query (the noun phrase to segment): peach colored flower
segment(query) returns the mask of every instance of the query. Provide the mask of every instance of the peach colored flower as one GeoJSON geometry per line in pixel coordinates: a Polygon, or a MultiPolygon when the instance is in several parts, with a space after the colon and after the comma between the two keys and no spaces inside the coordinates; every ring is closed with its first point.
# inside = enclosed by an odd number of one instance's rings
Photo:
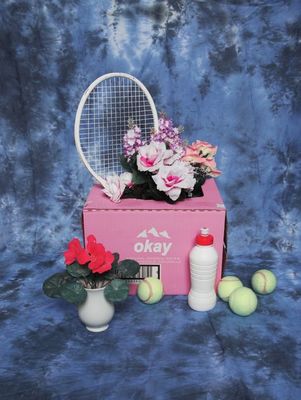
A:
{"type": "Polygon", "coordinates": [[[216,167],[216,162],[212,159],[213,160],[208,159],[204,159],[206,160],[202,163],[202,166],[204,166],[204,168],[207,174],[208,175],[212,177],[216,177],[220,175],[221,173],[221,171],[217,170],[216,167]]]}
{"type": "Polygon", "coordinates": [[[182,158],[183,161],[186,161],[192,163],[200,164],[204,163],[204,160],[212,160],[216,154],[217,150],[217,146],[214,146],[207,142],[198,140],[197,141],[186,147],[184,156],[182,158]]]}

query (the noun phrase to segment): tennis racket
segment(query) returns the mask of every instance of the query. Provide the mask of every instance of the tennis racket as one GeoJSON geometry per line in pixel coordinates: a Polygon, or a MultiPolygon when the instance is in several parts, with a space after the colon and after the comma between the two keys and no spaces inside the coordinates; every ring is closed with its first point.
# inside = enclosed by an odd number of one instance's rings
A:
{"type": "Polygon", "coordinates": [[[115,173],[119,174],[123,171],[120,161],[120,156],[123,152],[123,137],[128,129],[128,123],[130,119],[141,129],[141,136],[142,140],[147,140],[150,136],[152,128],[158,129],[158,115],[152,97],[146,88],[139,80],[132,76],[124,73],[111,73],[102,76],[95,80],[88,88],[83,95],[81,99],[77,110],[75,122],[75,141],[77,149],[81,159],[86,167],[96,180],[104,187],[105,177],[115,173]]]}

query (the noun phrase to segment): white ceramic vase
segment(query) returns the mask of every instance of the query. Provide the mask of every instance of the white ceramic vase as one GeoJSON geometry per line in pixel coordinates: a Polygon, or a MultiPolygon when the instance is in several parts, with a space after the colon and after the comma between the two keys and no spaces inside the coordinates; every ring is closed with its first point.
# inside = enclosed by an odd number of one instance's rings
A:
{"type": "Polygon", "coordinates": [[[98,288],[96,289],[85,289],[87,293],[87,297],[84,303],[78,307],[78,312],[80,320],[86,325],[87,330],[94,332],[101,332],[106,330],[109,326],[109,324],[113,317],[115,309],[113,303],[106,300],[104,293],[104,288],[98,288]]]}

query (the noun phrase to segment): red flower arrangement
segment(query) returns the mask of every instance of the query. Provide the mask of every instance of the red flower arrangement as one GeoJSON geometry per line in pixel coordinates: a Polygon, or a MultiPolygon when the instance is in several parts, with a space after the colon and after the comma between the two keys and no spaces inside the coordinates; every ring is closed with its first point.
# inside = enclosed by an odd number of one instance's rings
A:
{"type": "Polygon", "coordinates": [[[82,247],[79,240],[75,238],[70,241],[68,245],[68,250],[64,252],[65,261],[66,265],[71,265],[76,261],[79,265],[84,265],[88,263],[88,267],[93,273],[97,273],[101,274],[111,269],[114,258],[113,254],[109,251],[106,251],[104,247],[101,243],[97,243],[94,235],[89,235],[87,239],[87,249],[82,247]]]}
{"type": "Polygon", "coordinates": [[[105,295],[108,300],[113,302],[124,300],[128,294],[128,279],[134,278],[139,270],[140,266],[135,260],[125,260],[119,261],[119,254],[108,251],[101,243],[97,243],[96,239],[94,235],[87,236],[87,243],[86,248],[82,247],[79,239],[74,238],[68,243],[68,248],[64,253],[66,267],[66,271],[57,273],[46,279],[43,285],[44,293],[49,297],[57,298],[61,297],[70,302],[78,305],[84,302],[86,298],[86,289],[90,289],[105,288],[105,295]]]}
{"type": "Polygon", "coordinates": [[[88,254],[85,249],[81,246],[79,239],[75,238],[69,242],[68,246],[68,250],[64,252],[65,261],[66,265],[70,265],[74,263],[75,261],[82,265],[85,264],[90,261],[89,255],[88,254]]]}

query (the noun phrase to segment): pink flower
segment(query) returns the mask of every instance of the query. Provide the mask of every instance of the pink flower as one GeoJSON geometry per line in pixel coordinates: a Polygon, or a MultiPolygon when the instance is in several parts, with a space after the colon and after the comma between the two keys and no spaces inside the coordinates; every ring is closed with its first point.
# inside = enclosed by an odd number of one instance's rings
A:
{"type": "Polygon", "coordinates": [[[158,131],[153,132],[151,136],[151,137],[153,141],[164,142],[173,150],[176,151],[176,149],[180,147],[183,148],[183,143],[180,137],[180,133],[182,130],[182,128],[177,128],[173,126],[173,123],[171,119],[167,118],[167,116],[163,114],[162,113],[159,119],[159,127],[158,131]]]}
{"type": "Polygon", "coordinates": [[[124,173],[123,173],[119,176],[116,174],[107,177],[105,182],[103,191],[113,202],[118,203],[126,187],[127,186],[131,187],[131,182],[132,174],[127,172],[126,172],[124,173]]]}
{"type": "Polygon", "coordinates": [[[143,171],[155,172],[163,165],[163,161],[173,155],[173,150],[167,150],[165,143],[152,141],[151,140],[150,144],[142,146],[138,150],[137,160],[137,164],[138,170],[143,171]]]}
{"type": "Polygon", "coordinates": [[[75,238],[69,242],[68,246],[68,250],[64,252],[65,261],[66,265],[68,265],[72,264],[76,261],[81,265],[83,265],[87,263],[90,259],[88,254],[85,249],[81,246],[79,239],[75,238]]]}
{"type": "Polygon", "coordinates": [[[175,161],[173,165],[169,166],[161,166],[157,174],[152,177],[156,184],[158,190],[165,192],[174,202],[178,199],[181,193],[182,189],[188,189],[192,190],[196,182],[194,175],[194,170],[192,166],[187,163],[180,161],[175,161]]]}
{"type": "Polygon", "coordinates": [[[183,157],[182,158],[183,161],[186,161],[192,163],[201,164],[207,159],[212,160],[215,155],[216,155],[217,150],[217,146],[213,146],[207,142],[202,141],[198,140],[185,148],[185,153],[183,157]]]}
{"type": "Polygon", "coordinates": [[[135,154],[138,149],[143,143],[141,139],[141,130],[139,127],[135,126],[134,127],[128,130],[127,131],[123,138],[124,155],[128,158],[135,154]]]}

